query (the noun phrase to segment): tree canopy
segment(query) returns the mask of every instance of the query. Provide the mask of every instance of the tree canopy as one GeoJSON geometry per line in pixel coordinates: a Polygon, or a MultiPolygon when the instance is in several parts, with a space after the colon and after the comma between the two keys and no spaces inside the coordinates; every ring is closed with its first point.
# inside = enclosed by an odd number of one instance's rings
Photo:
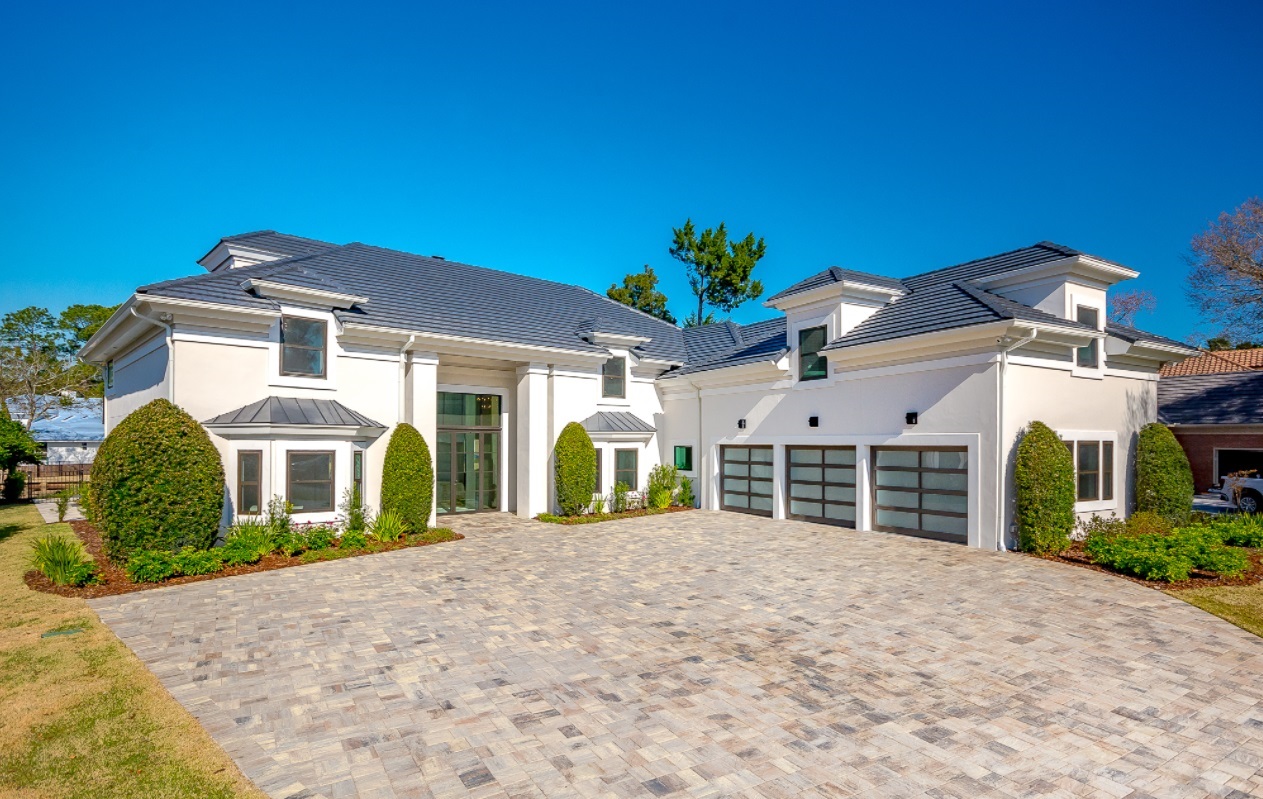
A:
{"type": "Polygon", "coordinates": [[[741,240],[729,241],[725,224],[721,222],[717,228],[703,230],[699,237],[690,218],[681,228],[673,229],[673,242],[668,251],[672,257],[684,264],[690,287],[697,300],[697,310],[685,320],[685,326],[695,326],[713,321],[713,314],[706,311],[707,305],[728,314],[746,301],[758,298],[763,292],[762,282],[752,277],[753,270],[766,252],[765,241],[751,233],[741,240]]]}
{"type": "Polygon", "coordinates": [[[1263,199],[1255,197],[1247,200],[1230,214],[1224,213],[1203,232],[1192,240],[1187,291],[1190,299],[1205,319],[1223,326],[1231,335],[1249,338],[1263,337],[1263,199]]]}
{"type": "Polygon", "coordinates": [[[624,277],[622,286],[612,284],[606,293],[609,298],[672,324],[676,324],[676,317],[666,308],[667,298],[663,292],[656,290],[659,279],[651,266],[645,265],[642,272],[628,274],[624,277]]]}

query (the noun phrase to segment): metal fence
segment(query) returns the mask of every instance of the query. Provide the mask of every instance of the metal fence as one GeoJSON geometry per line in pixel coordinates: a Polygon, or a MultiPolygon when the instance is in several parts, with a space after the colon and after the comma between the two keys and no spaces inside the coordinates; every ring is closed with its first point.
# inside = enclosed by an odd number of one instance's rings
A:
{"type": "MultiPolygon", "coordinates": [[[[92,464],[22,464],[17,469],[27,475],[23,498],[28,499],[51,497],[66,488],[80,490],[88,482],[92,464]]],[[[9,476],[7,472],[0,470],[0,482],[9,476]]]]}

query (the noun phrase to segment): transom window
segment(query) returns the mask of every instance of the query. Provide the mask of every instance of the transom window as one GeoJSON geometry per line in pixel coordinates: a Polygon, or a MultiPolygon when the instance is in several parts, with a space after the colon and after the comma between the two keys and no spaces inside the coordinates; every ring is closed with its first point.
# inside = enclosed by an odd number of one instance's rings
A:
{"type": "Polygon", "coordinates": [[[825,378],[827,374],[827,358],[820,353],[826,343],[826,326],[818,326],[800,330],[798,335],[799,349],[799,380],[812,380],[825,378]]]}
{"type": "Polygon", "coordinates": [[[638,490],[638,452],[633,449],[616,449],[615,454],[615,469],[614,478],[616,483],[621,482],[628,486],[630,490],[638,490]]]}
{"type": "Polygon", "coordinates": [[[330,451],[294,451],[288,453],[287,485],[287,496],[296,513],[306,513],[334,510],[334,453],[330,451]]]}
{"type": "MultiPolygon", "coordinates": [[[[1099,340],[1095,339],[1086,345],[1076,349],[1076,362],[1079,367],[1096,368],[1099,363],[1099,340]]],[[[1076,320],[1095,329],[1099,329],[1099,312],[1096,308],[1079,305],[1076,311],[1076,320]]]]}
{"type": "Polygon", "coordinates": [[[320,320],[286,316],[281,319],[281,375],[288,375],[314,377],[324,377],[326,373],[326,321],[320,320]]]}
{"type": "Polygon", "coordinates": [[[625,358],[621,357],[612,357],[602,365],[602,396],[608,398],[622,398],[626,397],[625,358]]]}

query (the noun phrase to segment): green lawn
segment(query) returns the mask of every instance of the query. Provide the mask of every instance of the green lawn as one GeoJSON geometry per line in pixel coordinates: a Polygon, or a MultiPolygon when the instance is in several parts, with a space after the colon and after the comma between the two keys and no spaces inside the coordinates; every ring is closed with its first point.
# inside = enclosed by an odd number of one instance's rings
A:
{"type": "Polygon", "coordinates": [[[1263,636],[1263,584],[1246,586],[1211,587],[1169,592],[1170,594],[1210,613],[1220,617],[1256,635],[1263,636]]]}
{"type": "Polygon", "coordinates": [[[0,506],[0,709],[0,796],[65,798],[80,797],[262,797],[212,739],[82,601],[30,591],[21,579],[28,566],[31,541],[45,532],[59,530],[71,534],[68,525],[45,526],[33,505],[0,506]],[[45,632],[77,628],[81,633],[42,638],[45,632]]]}

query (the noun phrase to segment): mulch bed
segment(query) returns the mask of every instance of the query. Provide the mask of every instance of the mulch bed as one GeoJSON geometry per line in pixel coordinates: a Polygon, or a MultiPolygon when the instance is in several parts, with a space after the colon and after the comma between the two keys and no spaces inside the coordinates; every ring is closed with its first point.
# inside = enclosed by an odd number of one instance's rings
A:
{"type": "Polygon", "coordinates": [[[1040,559],[1059,562],[1108,574],[1162,591],[1177,591],[1198,588],[1225,586],[1248,586],[1263,582],[1263,550],[1245,550],[1250,565],[1240,577],[1226,578],[1212,573],[1193,570],[1189,580],[1174,582],[1152,581],[1119,572],[1091,562],[1083,547],[1083,542],[1075,541],[1071,548],[1057,556],[1031,555],[1040,559]]]}
{"type": "Polygon", "coordinates": [[[671,506],[666,508],[642,508],[624,511],[619,513],[589,514],[571,517],[548,515],[549,519],[536,516],[535,520],[547,523],[566,525],[575,525],[592,524],[629,518],[633,518],[694,510],[694,508],[681,506],[671,506]]]}
{"type": "MultiPolygon", "coordinates": [[[[69,521],[70,525],[98,566],[99,583],[81,587],[55,585],[40,572],[33,570],[25,572],[24,579],[30,589],[68,597],[97,598],[252,573],[305,565],[298,555],[291,557],[273,553],[254,564],[226,567],[214,574],[176,577],[157,583],[134,583],[128,578],[124,567],[110,562],[105,556],[101,533],[87,521],[69,521]]],[[[401,541],[392,543],[373,542],[372,549],[344,556],[349,558],[446,542],[413,542],[401,541]]],[[[465,536],[455,532],[453,540],[461,540],[465,536]]]]}

